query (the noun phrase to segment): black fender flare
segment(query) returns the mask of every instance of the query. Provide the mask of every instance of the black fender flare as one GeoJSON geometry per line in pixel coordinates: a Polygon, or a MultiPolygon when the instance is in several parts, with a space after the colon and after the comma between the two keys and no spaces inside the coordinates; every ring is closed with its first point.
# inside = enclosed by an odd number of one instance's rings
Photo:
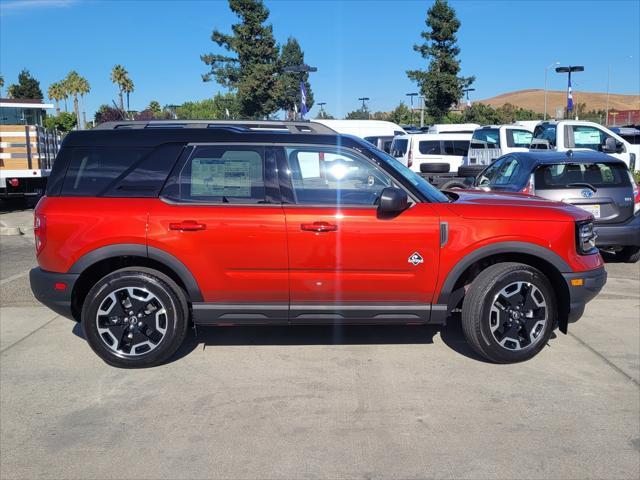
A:
{"type": "Polygon", "coordinates": [[[503,253],[510,254],[524,254],[538,258],[547,262],[557,269],[559,273],[565,273],[573,271],[567,262],[561,257],[550,249],[531,243],[512,241],[507,241],[503,242],[497,242],[480,248],[467,255],[462,259],[449,271],[440,291],[437,303],[439,305],[447,305],[451,308],[450,301],[456,283],[465,270],[474,263],[484,258],[503,253]]]}
{"type": "Polygon", "coordinates": [[[203,297],[197,282],[187,267],[177,258],[164,250],[142,244],[115,244],[98,248],[87,253],[77,260],[69,269],[68,273],[80,274],[90,267],[98,262],[111,258],[127,256],[132,256],[148,258],[157,261],[161,263],[174,272],[181,280],[185,286],[192,302],[204,302],[203,297]]]}

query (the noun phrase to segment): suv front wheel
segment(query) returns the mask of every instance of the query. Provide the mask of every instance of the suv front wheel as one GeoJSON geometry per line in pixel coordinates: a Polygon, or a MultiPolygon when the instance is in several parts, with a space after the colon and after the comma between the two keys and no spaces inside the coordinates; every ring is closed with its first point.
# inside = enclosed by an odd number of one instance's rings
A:
{"type": "Polygon", "coordinates": [[[141,267],[129,267],[112,272],[97,282],[87,295],[82,310],[82,324],[89,346],[107,363],[117,367],[130,368],[154,366],[168,359],[182,343],[187,333],[188,321],[188,307],[184,293],[169,277],[157,271],[141,267]]]}
{"type": "Polygon", "coordinates": [[[462,311],[462,325],[464,334],[471,347],[484,358],[497,363],[510,363],[522,361],[532,358],[545,346],[553,330],[556,320],[556,300],[551,286],[547,278],[538,270],[525,264],[507,262],[493,265],[484,270],[473,280],[464,299],[462,311]]]}

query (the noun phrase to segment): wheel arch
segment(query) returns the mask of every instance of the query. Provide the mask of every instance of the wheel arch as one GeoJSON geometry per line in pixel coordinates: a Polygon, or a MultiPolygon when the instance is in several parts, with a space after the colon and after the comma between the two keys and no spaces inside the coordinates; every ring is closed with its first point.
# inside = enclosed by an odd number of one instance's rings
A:
{"type": "Polygon", "coordinates": [[[194,302],[202,302],[203,298],[197,282],[186,266],[178,259],[166,251],[141,244],[118,244],[103,247],[90,251],[75,262],[70,269],[68,273],[80,274],[74,285],[72,296],[72,311],[74,318],[79,319],[82,305],[87,294],[96,281],[109,273],[122,268],[136,266],[151,268],[163,273],[175,281],[185,292],[189,303],[194,302]]]}
{"type": "Polygon", "coordinates": [[[465,287],[483,270],[493,264],[503,262],[516,262],[525,264],[538,269],[549,279],[556,293],[558,308],[558,318],[561,331],[566,332],[570,307],[570,299],[569,290],[562,274],[573,271],[567,262],[554,252],[538,245],[522,242],[499,242],[478,249],[461,259],[449,272],[441,287],[437,302],[433,311],[436,323],[444,323],[448,315],[461,304],[466,292],[465,287]]]}

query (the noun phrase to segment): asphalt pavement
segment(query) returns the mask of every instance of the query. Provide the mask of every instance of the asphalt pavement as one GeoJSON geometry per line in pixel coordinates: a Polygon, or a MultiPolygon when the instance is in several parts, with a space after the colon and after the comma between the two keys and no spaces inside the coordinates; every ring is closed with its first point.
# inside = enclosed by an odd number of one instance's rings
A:
{"type": "Polygon", "coordinates": [[[640,265],[608,264],[609,282],[566,336],[559,333],[534,360],[514,365],[495,365],[484,362],[467,347],[458,323],[444,328],[417,326],[395,327],[245,327],[199,329],[167,365],[145,370],[120,370],[105,365],[87,346],[80,327],[38,304],[29,291],[27,271],[35,263],[29,211],[0,215],[4,224],[24,224],[26,235],[0,236],[0,478],[155,479],[374,478],[640,478],[640,265]]]}

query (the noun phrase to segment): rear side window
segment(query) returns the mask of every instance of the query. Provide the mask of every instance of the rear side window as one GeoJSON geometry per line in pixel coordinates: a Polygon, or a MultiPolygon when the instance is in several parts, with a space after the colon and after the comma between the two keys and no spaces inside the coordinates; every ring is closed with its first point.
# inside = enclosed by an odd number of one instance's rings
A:
{"type": "Polygon", "coordinates": [[[537,168],[535,172],[535,189],[574,189],[589,185],[596,188],[613,187],[631,187],[630,179],[625,166],[620,164],[602,163],[590,163],[588,164],[568,163],[544,165],[537,168]]]}
{"type": "Polygon", "coordinates": [[[451,141],[443,141],[444,147],[444,151],[445,155],[456,156],[467,156],[470,142],[461,140],[460,141],[455,140],[451,141]]]}
{"type": "Polygon", "coordinates": [[[264,162],[264,147],[255,146],[201,146],[195,147],[185,162],[177,166],[163,193],[167,197],[180,202],[203,203],[256,204],[266,203],[265,175],[264,162]]]}
{"type": "Polygon", "coordinates": [[[500,134],[499,129],[489,128],[482,128],[474,131],[472,138],[471,143],[478,144],[473,147],[475,148],[500,148],[500,134]]]}
{"type": "Polygon", "coordinates": [[[556,145],[556,125],[546,124],[542,124],[535,127],[533,138],[541,140],[546,140],[550,146],[555,147],[556,145]]]}
{"type": "Polygon", "coordinates": [[[420,154],[427,155],[438,155],[442,154],[440,141],[419,141],[419,150],[420,154]]]}
{"type": "Polygon", "coordinates": [[[506,129],[506,135],[507,143],[508,147],[515,148],[529,148],[533,137],[532,133],[526,130],[506,129]]]}
{"type": "Polygon", "coordinates": [[[102,194],[108,187],[124,173],[135,166],[144,156],[150,152],[151,148],[95,147],[88,148],[82,147],[70,148],[67,172],[63,182],[61,192],[63,196],[94,196],[102,194]]]}
{"type": "Polygon", "coordinates": [[[404,157],[407,152],[408,146],[408,139],[394,139],[391,145],[391,155],[397,158],[404,157]]]}

